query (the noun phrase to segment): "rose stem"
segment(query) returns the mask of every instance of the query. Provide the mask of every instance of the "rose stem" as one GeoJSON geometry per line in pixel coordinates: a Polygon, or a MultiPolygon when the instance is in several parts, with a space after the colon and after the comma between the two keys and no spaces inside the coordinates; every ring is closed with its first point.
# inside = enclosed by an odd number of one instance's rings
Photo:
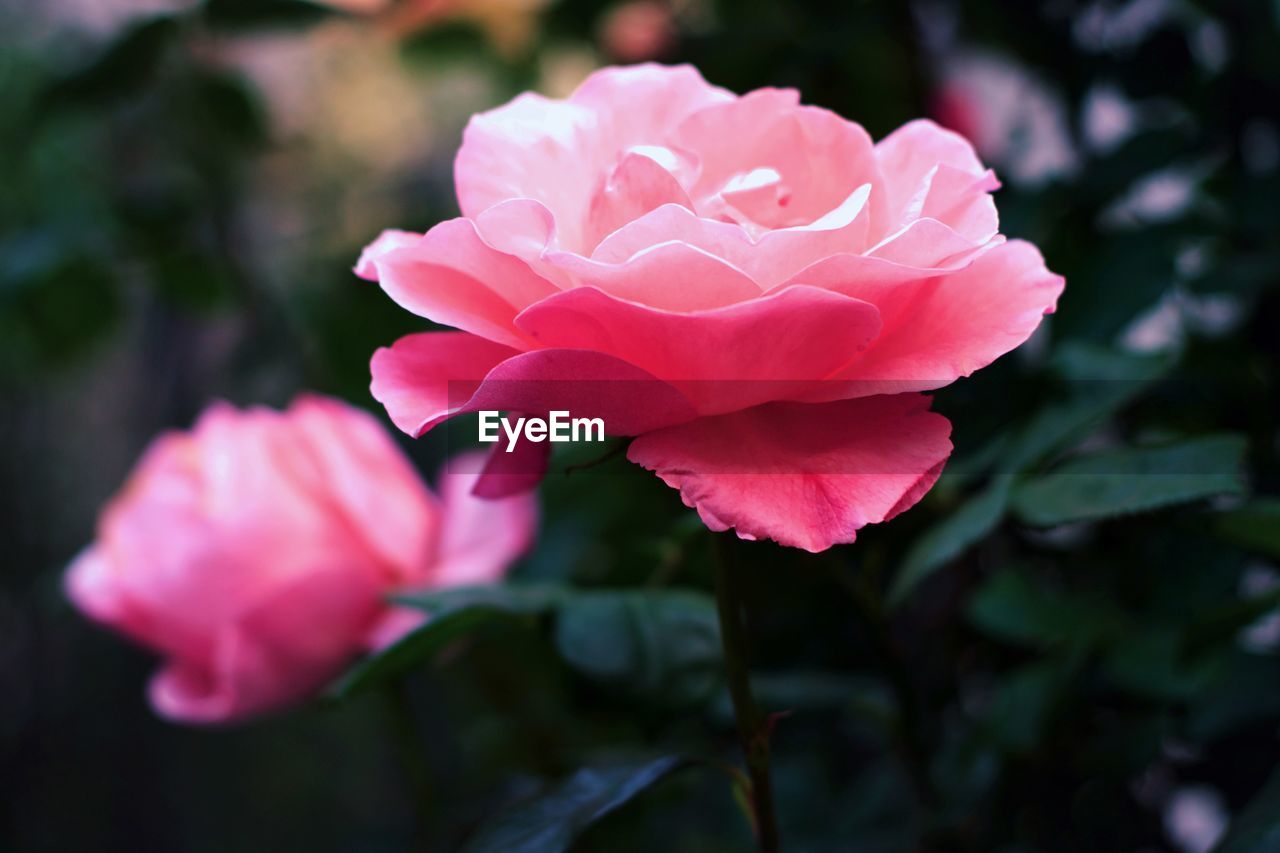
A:
{"type": "Polygon", "coordinates": [[[750,685],[738,584],[737,567],[734,563],[732,534],[714,534],[712,538],[712,562],[721,637],[724,655],[726,677],[734,709],[739,737],[746,761],[751,784],[749,792],[759,853],[776,853],[780,850],[770,769],[769,723],[756,704],[750,685]]]}

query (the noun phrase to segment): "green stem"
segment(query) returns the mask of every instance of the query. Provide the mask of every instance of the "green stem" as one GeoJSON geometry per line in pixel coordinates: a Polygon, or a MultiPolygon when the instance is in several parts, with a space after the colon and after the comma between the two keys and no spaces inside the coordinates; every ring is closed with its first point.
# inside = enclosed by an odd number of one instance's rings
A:
{"type": "Polygon", "coordinates": [[[426,850],[430,827],[434,818],[434,797],[425,741],[417,724],[408,690],[401,681],[390,684],[384,695],[396,752],[401,763],[408,787],[416,822],[417,848],[426,850]]]}
{"type": "Polygon", "coordinates": [[[727,682],[734,709],[738,732],[750,780],[750,803],[759,853],[776,853],[780,850],[770,769],[769,722],[757,706],[750,685],[743,625],[736,567],[732,561],[733,540],[728,534],[712,536],[712,563],[727,682]]]}

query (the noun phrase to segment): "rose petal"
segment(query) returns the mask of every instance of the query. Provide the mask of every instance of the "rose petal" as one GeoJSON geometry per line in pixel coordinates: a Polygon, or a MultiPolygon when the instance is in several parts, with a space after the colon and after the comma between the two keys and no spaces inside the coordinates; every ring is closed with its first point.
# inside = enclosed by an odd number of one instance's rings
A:
{"type": "Polygon", "coordinates": [[[532,491],[541,483],[549,466],[551,447],[549,442],[532,442],[522,435],[517,438],[511,451],[507,450],[502,438],[485,458],[484,467],[472,488],[473,493],[478,499],[500,499],[532,491]]]}
{"type": "MultiPolygon", "coordinates": [[[[761,89],[747,94],[733,102],[709,107],[689,116],[672,135],[674,145],[697,155],[702,165],[696,184],[688,190],[699,214],[712,219],[728,218],[752,227],[753,232],[812,223],[836,208],[860,186],[878,181],[877,163],[871,139],[861,127],[821,108],[798,105],[798,95],[792,90],[761,89]],[[760,184],[765,175],[772,179],[760,184]]],[[[881,202],[873,193],[870,204],[877,207],[881,202]]]]}
{"type": "Polygon", "coordinates": [[[773,403],[721,416],[703,418],[643,435],[632,441],[627,458],[656,473],[668,485],[679,490],[685,505],[695,508],[713,531],[735,528],[741,538],[766,539],[813,552],[854,541],[858,528],[888,519],[918,501],[937,478],[951,450],[949,421],[928,411],[929,399],[919,395],[900,395],[819,404],[773,403]]]}
{"type": "Polygon", "coordinates": [[[920,215],[921,192],[935,169],[941,164],[975,176],[985,175],[985,169],[970,143],[958,134],[943,128],[928,119],[910,121],[874,145],[882,182],[879,186],[885,199],[885,218],[882,222],[883,232],[888,233],[898,230],[920,215]]]}
{"type": "Polygon", "coordinates": [[[453,415],[481,410],[506,411],[540,416],[552,410],[570,411],[574,417],[603,417],[609,435],[632,435],[696,416],[690,404],[678,391],[635,366],[603,353],[571,349],[545,349],[521,354],[463,333],[442,332],[410,335],[375,353],[372,364],[374,397],[384,404],[396,425],[415,437],[453,415]],[[472,378],[486,362],[489,368],[480,380],[472,378]]]}
{"type": "Polygon", "coordinates": [[[818,288],[794,287],[760,299],[713,310],[688,313],[668,312],[622,300],[593,288],[579,288],[562,292],[524,311],[516,322],[544,345],[608,353],[680,389],[702,415],[730,411],[790,394],[841,369],[875,338],[881,327],[877,310],[868,303],[818,288]]]}
{"type": "Polygon", "coordinates": [[[983,249],[983,244],[976,243],[938,220],[926,218],[915,221],[874,248],[865,256],[881,259],[904,266],[936,273],[973,257],[983,249]]]}
{"type": "Polygon", "coordinates": [[[551,252],[546,255],[547,260],[568,275],[580,286],[589,286],[621,298],[666,311],[685,312],[716,308],[746,301],[759,296],[762,290],[748,275],[721,259],[683,242],[670,242],[651,247],[620,263],[605,263],[568,252],[551,252]]]}
{"type": "Polygon", "coordinates": [[[519,352],[465,332],[429,332],[402,337],[390,347],[377,349],[371,360],[371,395],[385,406],[393,423],[404,432],[417,437],[458,411],[474,393],[491,369],[519,352]]]}
{"type": "Polygon", "coordinates": [[[438,536],[441,508],[439,502],[424,485],[416,470],[373,416],[335,400],[305,394],[294,401],[287,414],[297,429],[296,441],[315,466],[296,472],[312,495],[330,497],[337,510],[350,521],[352,531],[361,538],[370,551],[384,560],[389,571],[388,583],[408,583],[418,578],[429,561],[438,536]]]}
{"type": "Polygon", "coordinates": [[[498,251],[481,239],[474,224],[465,219],[453,219],[437,225],[415,242],[375,254],[368,260],[379,283],[392,299],[411,312],[436,322],[476,334],[496,342],[519,348],[529,343],[512,325],[513,316],[525,307],[557,290],[552,283],[534,273],[527,265],[518,259],[498,251]]]}
{"type": "MultiPolygon", "coordinates": [[[[482,475],[476,469],[484,463],[483,454],[468,454],[449,461],[439,480],[439,490],[445,505],[445,531],[431,581],[436,586],[491,583],[500,580],[512,563],[530,548],[537,530],[538,512],[536,497],[525,490],[515,496],[492,499],[478,490],[481,477],[491,472],[487,464],[482,475]]],[[[548,443],[521,442],[534,448],[545,449],[548,443]]]]}
{"type": "Polygon", "coordinates": [[[670,173],[649,156],[641,153],[626,153],[597,190],[590,203],[586,246],[594,247],[602,239],[633,220],[664,204],[676,204],[691,208],[692,204],[684,190],[670,173]]]}
{"type": "MultiPolygon", "coordinates": [[[[761,291],[773,288],[809,265],[834,254],[860,252],[865,246],[870,220],[868,202],[872,187],[869,183],[855,190],[838,206],[810,224],[768,231],[755,241],[740,225],[702,218],[680,205],[664,205],[637,219],[605,238],[592,254],[592,261],[619,264],[642,255],[657,245],[680,242],[721,259],[749,276],[761,291]]],[[[732,304],[727,299],[738,294],[730,291],[719,304],[732,304]]],[[[649,304],[647,299],[635,299],[649,304]]]]}
{"type": "Polygon", "coordinates": [[[474,218],[493,205],[509,199],[528,198],[543,203],[554,215],[565,247],[581,248],[591,194],[622,153],[635,145],[664,145],[669,130],[693,110],[734,98],[730,93],[707,84],[692,66],[667,67],[647,64],[623,68],[607,68],[590,75],[568,101],[556,101],[532,94],[521,95],[508,104],[471,118],[455,163],[455,182],[463,215],[474,218]]]}
{"type": "Polygon", "coordinates": [[[1040,252],[1028,242],[1011,240],[982,253],[969,266],[956,272],[894,288],[884,288],[870,299],[881,309],[885,328],[869,349],[837,378],[855,381],[848,393],[864,394],[937,389],[986,365],[1023,343],[1039,325],[1044,315],[1052,312],[1065,284],[1063,278],[1048,271],[1040,252]]]}
{"type": "Polygon", "coordinates": [[[496,250],[523,260],[536,273],[561,288],[572,285],[568,274],[543,259],[546,254],[559,248],[559,242],[554,215],[545,205],[532,199],[513,199],[493,205],[473,220],[477,230],[483,240],[496,250]]]}
{"type": "Polygon", "coordinates": [[[378,237],[363,250],[354,268],[355,275],[370,281],[377,281],[378,276],[374,262],[383,255],[396,249],[408,247],[417,243],[424,236],[419,233],[393,229],[386,229],[378,237]]]}
{"type": "Polygon", "coordinates": [[[222,628],[207,658],[174,657],[152,680],[149,692],[153,707],[160,715],[177,721],[200,724],[229,723],[266,712],[279,710],[304,698],[337,673],[360,646],[352,638],[362,636],[383,607],[373,577],[344,563],[315,567],[245,613],[238,621],[222,628]]]}

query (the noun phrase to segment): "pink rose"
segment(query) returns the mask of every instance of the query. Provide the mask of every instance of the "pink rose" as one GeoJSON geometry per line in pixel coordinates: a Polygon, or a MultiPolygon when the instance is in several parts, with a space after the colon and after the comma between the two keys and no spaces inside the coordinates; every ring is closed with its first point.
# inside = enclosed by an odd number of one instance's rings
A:
{"type": "MultiPolygon", "coordinates": [[[[627,455],[677,489],[709,527],[816,551],[854,540],[856,530],[913,506],[935,481],[950,451],[949,425],[920,394],[967,375],[1024,342],[1064,288],[1031,244],[1002,238],[991,193],[999,184],[964,139],[927,121],[912,122],[875,144],[861,127],[819,107],[801,106],[795,90],[762,89],[740,97],[706,83],[693,68],[645,65],[596,72],[565,102],[528,94],[470,121],[454,172],[462,215],[421,235],[388,230],[366,249],[355,269],[410,311],[460,330],[410,335],[374,355],[372,392],[402,429],[416,436],[457,414],[485,408],[530,413],[562,408],[575,417],[601,417],[611,434],[635,436],[627,455]]],[[[491,496],[535,481],[548,445],[527,443],[514,454],[494,453],[478,488],[491,496]]]]}
{"type": "Polygon", "coordinates": [[[280,708],[311,695],[361,651],[389,641],[421,618],[387,604],[385,596],[394,591],[495,581],[532,540],[537,510],[530,496],[487,502],[472,497],[473,475],[444,475],[442,496],[433,495],[381,426],[371,416],[337,401],[311,396],[299,398],[285,413],[259,408],[239,411],[223,403],[209,408],[191,431],[164,434],[150,446],[122,491],[102,512],[96,541],[75,560],[66,577],[67,593],[78,609],[164,655],[166,663],[149,685],[151,704],[164,717],[191,723],[224,723],[280,708]]]}

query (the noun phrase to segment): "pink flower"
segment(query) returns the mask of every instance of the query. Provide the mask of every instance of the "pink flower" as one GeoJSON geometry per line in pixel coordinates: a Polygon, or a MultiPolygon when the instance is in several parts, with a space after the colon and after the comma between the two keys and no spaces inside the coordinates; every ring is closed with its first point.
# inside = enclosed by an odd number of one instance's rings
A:
{"type": "MultiPolygon", "coordinates": [[[[951,449],[948,424],[919,393],[964,377],[1024,342],[1054,305],[1064,285],[1030,244],[1001,237],[991,193],[999,184],[964,139],[927,121],[912,122],[875,144],[861,127],[821,108],[802,106],[792,90],[762,89],[740,97],[706,83],[693,68],[647,65],[599,70],[564,102],[528,94],[470,121],[454,172],[462,215],[421,235],[388,230],[366,249],[356,268],[408,310],[460,330],[409,335],[373,356],[373,393],[403,430],[416,436],[459,413],[488,408],[536,414],[552,409],[603,419],[610,434],[635,436],[627,455],[677,489],[709,527],[816,551],[852,540],[863,525],[887,519],[913,505],[935,481],[951,449]]],[[[548,445],[526,443],[523,452],[494,454],[478,488],[490,496],[535,483],[548,445]]]]}
{"type": "Polygon", "coordinates": [[[452,473],[443,477],[441,496],[433,495],[375,419],[336,400],[302,396],[285,413],[259,408],[242,411],[218,403],[203,414],[192,431],[166,433],[152,443],[121,492],[100,515],[97,540],[75,560],[66,577],[67,594],[80,610],[163,655],[166,663],[150,683],[150,703],[161,716],[189,723],[224,723],[275,710],[305,698],[337,674],[355,654],[395,638],[420,618],[386,603],[388,592],[495,581],[533,539],[537,508],[529,496],[488,502],[471,497],[474,476],[452,473]]]}

